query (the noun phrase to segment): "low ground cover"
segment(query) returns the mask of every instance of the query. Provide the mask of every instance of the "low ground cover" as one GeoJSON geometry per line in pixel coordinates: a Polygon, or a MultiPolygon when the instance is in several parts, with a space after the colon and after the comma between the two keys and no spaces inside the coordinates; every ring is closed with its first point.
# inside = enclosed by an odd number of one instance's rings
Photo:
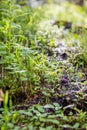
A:
{"type": "Polygon", "coordinates": [[[0,116],[0,126],[1,130],[6,130],[10,129],[19,130],[21,129],[26,130],[38,130],[36,129],[45,130],[50,130],[73,129],[87,129],[87,81],[87,66],[87,40],[86,36],[87,32],[87,28],[86,21],[87,23],[86,12],[86,7],[80,7],[69,3],[65,3],[60,5],[56,5],[52,4],[48,5],[47,4],[33,9],[25,4],[21,5],[13,1],[9,0],[5,1],[1,0],[0,10],[0,89],[5,90],[4,103],[3,108],[0,108],[1,113],[0,116]],[[7,91],[6,91],[8,87],[10,89],[7,91]]]}

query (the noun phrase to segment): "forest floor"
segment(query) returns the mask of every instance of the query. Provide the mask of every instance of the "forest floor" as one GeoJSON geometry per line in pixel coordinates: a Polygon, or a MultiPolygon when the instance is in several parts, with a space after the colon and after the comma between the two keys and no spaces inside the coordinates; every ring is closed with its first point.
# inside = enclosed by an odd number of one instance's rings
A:
{"type": "MultiPolygon", "coordinates": [[[[87,72],[85,66],[83,62],[82,55],[81,51],[82,51],[78,44],[76,40],[72,43],[75,45],[70,45],[66,43],[68,41],[66,40],[65,39],[66,35],[68,35],[68,33],[73,33],[69,31],[71,31],[72,27],[69,28],[65,26],[68,26],[69,23],[67,21],[66,25],[62,27],[58,28],[56,28],[56,32],[59,32],[61,35],[59,39],[55,33],[55,41],[52,46],[53,47],[47,47],[46,45],[45,54],[50,64],[53,64],[54,69],[59,73],[58,77],[58,81],[55,82],[55,79],[52,79],[52,81],[50,84],[46,82],[44,78],[42,80],[41,78],[41,83],[42,87],[41,90],[37,91],[37,93],[31,94],[30,95],[25,102],[23,100],[23,109],[27,109],[28,107],[32,105],[37,104],[45,105],[47,102],[52,104],[55,103],[55,102],[60,104],[64,110],[66,115],[70,113],[72,111],[73,115],[74,114],[76,113],[74,109],[76,108],[83,111],[87,111],[86,105],[87,99],[87,72]]],[[[75,32],[75,35],[81,35],[81,33],[75,32]]],[[[55,30],[55,25],[52,25],[52,29],[55,30]]],[[[62,24],[65,24],[65,21],[63,21],[64,23],[62,24]]],[[[21,108],[22,107],[18,108],[21,109],[21,108]]],[[[21,100],[20,98],[19,100],[21,100]]],[[[20,97],[21,99],[21,96],[20,97]]]]}
{"type": "MultiPolygon", "coordinates": [[[[43,108],[44,106],[45,112],[46,113],[48,113],[46,117],[49,118],[50,113],[51,115],[50,119],[47,120],[47,122],[51,122],[54,126],[47,125],[50,123],[45,124],[47,123],[42,119],[42,122],[45,122],[44,129],[43,127],[39,128],[40,124],[36,123],[38,124],[36,128],[42,129],[53,130],[68,130],[72,129],[85,130],[87,125],[87,118],[85,118],[87,110],[87,71],[85,61],[83,61],[82,49],[81,48],[78,42],[78,40],[73,40],[72,29],[72,22],[70,22],[62,21],[62,26],[60,26],[61,21],[56,22],[55,20],[53,24],[53,22],[49,20],[44,24],[50,23],[51,27],[50,30],[48,29],[50,28],[45,28],[47,29],[53,33],[53,38],[53,42],[47,44],[50,44],[50,46],[45,44],[44,49],[45,49],[44,54],[46,55],[46,59],[49,63],[49,68],[51,63],[54,70],[54,74],[56,70],[58,74],[56,78],[56,83],[55,80],[55,76],[50,77],[50,80],[52,80],[52,82],[48,83],[45,78],[41,77],[41,89],[39,89],[36,93],[32,94],[30,94],[24,102],[20,105],[15,107],[16,110],[28,110],[30,106],[34,106],[33,111],[36,115],[41,114],[37,112],[39,111],[40,112],[44,111],[39,109],[38,103],[43,108]],[[56,119],[57,114],[55,108],[55,107],[58,109],[63,111],[64,115],[59,114],[57,118],[56,119]],[[80,125],[77,120],[83,121],[85,125],[81,126],[80,125]],[[63,125],[58,125],[60,123],[55,121],[58,121],[63,125]],[[82,115],[80,115],[82,112],[83,117],[79,117],[82,115]],[[62,121],[64,121],[64,126],[62,123],[62,121]],[[67,118],[69,119],[62,119],[64,118],[68,117],[67,118]],[[71,45],[70,41],[71,42],[73,43],[71,45]],[[57,30],[55,31],[53,32],[53,30],[57,30]],[[57,35],[60,34],[60,36],[57,35]],[[66,115],[65,116],[65,117],[62,116],[66,115]]],[[[74,30],[73,34],[78,37],[83,35],[81,31],[82,31],[82,28],[79,29],[78,25],[74,28],[78,30],[76,31],[74,30]]],[[[38,41],[36,45],[39,45],[38,41]]],[[[42,34],[42,38],[43,36],[45,34],[42,34]]],[[[38,33],[42,33],[40,32],[38,31],[38,33]]],[[[42,117],[44,116],[42,113],[42,117]]],[[[39,49],[38,46],[37,49],[39,49]]]]}
{"type": "MultiPolygon", "coordinates": [[[[10,101],[10,107],[4,106],[4,110],[0,116],[1,123],[0,124],[1,130],[21,130],[19,129],[26,130],[83,130],[87,130],[87,61],[86,57],[87,51],[87,37],[86,39],[87,32],[87,28],[86,21],[87,23],[86,13],[87,12],[83,13],[83,9],[74,5],[68,4],[67,3],[67,7],[64,3],[62,8],[58,5],[46,6],[45,17],[38,23],[37,30],[35,36],[36,36],[34,40],[31,39],[31,45],[27,48],[28,47],[23,48],[26,52],[20,51],[23,57],[19,54],[20,46],[11,47],[13,48],[19,47],[16,51],[19,56],[19,60],[23,63],[22,67],[18,66],[19,70],[12,74],[15,81],[8,82],[14,87],[10,91],[12,98],[14,106],[13,107],[10,101]],[[30,53],[29,52],[27,56],[28,48],[34,51],[34,55],[28,58],[29,62],[24,63],[30,53]],[[19,77],[15,78],[14,77],[19,71],[20,76],[22,72],[20,68],[27,70],[27,74],[24,72],[25,75],[19,77]],[[71,12],[73,11],[73,7],[78,12],[74,12],[71,17],[71,12]],[[24,79],[28,73],[29,77],[28,81],[24,79]],[[25,91],[20,90],[21,85],[25,91]],[[18,85],[18,92],[15,87],[18,85]],[[70,9],[66,8],[70,6],[70,9]],[[84,19],[84,25],[82,24],[84,19]],[[24,61],[20,60],[22,58],[24,61]],[[26,87],[24,87],[27,86],[27,90],[26,87]],[[28,91],[29,88],[29,93],[28,91]]],[[[28,23],[29,27],[33,28],[32,23],[33,19],[30,15],[30,23],[28,23]]],[[[26,37],[28,31],[24,24],[25,34],[26,37]]],[[[9,73],[6,78],[11,77],[9,73]]],[[[7,103],[7,96],[4,102],[7,103]]],[[[16,68],[16,63],[12,69],[16,68]]],[[[11,60],[14,64],[16,61],[11,60]]],[[[26,40],[24,39],[24,45],[26,40]]],[[[18,60],[17,63],[20,64],[18,60]]],[[[15,50],[14,53],[15,56],[15,50]]]]}

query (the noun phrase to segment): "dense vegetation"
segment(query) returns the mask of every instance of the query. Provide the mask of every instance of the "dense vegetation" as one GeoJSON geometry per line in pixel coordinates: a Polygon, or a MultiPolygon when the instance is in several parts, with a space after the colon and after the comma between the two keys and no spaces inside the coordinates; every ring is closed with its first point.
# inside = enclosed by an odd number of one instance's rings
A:
{"type": "MultiPolygon", "coordinates": [[[[27,1],[18,3],[14,0],[1,0],[0,5],[0,90],[4,90],[3,106],[0,110],[1,111],[0,118],[0,126],[1,130],[40,130],[49,130],[74,129],[76,130],[81,128],[85,130],[87,127],[87,64],[87,9],[85,4],[83,7],[68,3],[63,3],[59,5],[49,2],[40,6],[36,8],[32,8],[25,2],[27,1]]],[[[0,103],[2,98],[0,94],[0,103]]]]}

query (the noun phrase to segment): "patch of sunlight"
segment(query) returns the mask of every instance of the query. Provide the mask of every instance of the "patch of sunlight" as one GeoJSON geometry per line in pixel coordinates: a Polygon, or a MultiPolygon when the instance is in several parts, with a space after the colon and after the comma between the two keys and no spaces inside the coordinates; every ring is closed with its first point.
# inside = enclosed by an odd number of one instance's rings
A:
{"type": "MultiPolygon", "coordinates": [[[[47,5],[49,4],[43,6],[44,14],[46,18],[46,19],[50,20],[67,21],[73,22],[74,24],[78,24],[83,25],[87,27],[87,15],[85,11],[84,11],[82,7],[72,4],[68,3],[69,2],[65,2],[61,4],[51,4],[47,5]]],[[[42,22],[43,24],[43,21],[39,22],[41,23],[42,22]]],[[[46,25],[49,25],[49,21],[48,24],[46,25]]]]}

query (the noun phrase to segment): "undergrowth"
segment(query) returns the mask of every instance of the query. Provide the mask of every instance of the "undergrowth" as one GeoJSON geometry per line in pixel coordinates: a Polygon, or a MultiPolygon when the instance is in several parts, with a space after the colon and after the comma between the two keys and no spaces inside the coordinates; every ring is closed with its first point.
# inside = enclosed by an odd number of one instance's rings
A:
{"type": "Polygon", "coordinates": [[[21,130],[38,130],[36,129],[44,130],[48,130],[75,129],[81,129],[79,128],[87,129],[87,107],[86,109],[87,102],[86,98],[87,98],[86,90],[87,82],[87,78],[85,74],[87,69],[86,67],[87,63],[87,40],[86,35],[87,33],[86,28],[87,30],[86,20],[87,22],[86,13],[86,7],[84,8],[67,3],[60,5],[49,4],[43,5],[37,8],[32,8],[24,2],[19,4],[14,0],[1,0],[0,7],[0,88],[6,91],[4,98],[4,106],[1,110],[0,119],[0,126],[1,130],[6,130],[10,129],[17,130],[23,129],[21,130]],[[67,48],[67,53],[64,52],[64,46],[61,54],[59,54],[61,50],[59,48],[61,41],[66,43],[67,48]],[[72,22],[72,26],[69,31],[64,29],[64,24],[61,22],[72,22]],[[60,22],[60,27],[56,24],[59,20],[60,22]],[[9,86],[9,93],[5,90],[9,86]],[[15,106],[21,103],[25,105],[23,105],[15,106]],[[75,31],[77,27],[78,31],[75,31]],[[13,105],[11,104],[13,100],[13,105]]]}

